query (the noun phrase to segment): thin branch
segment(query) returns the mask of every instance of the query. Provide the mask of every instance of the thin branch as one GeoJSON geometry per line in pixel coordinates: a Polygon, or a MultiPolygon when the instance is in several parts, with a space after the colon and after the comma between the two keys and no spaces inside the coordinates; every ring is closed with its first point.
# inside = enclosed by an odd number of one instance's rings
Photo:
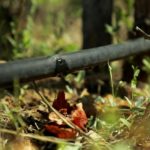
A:
{"type": "Polygon", "coordinates": [[[70,140],[62,139],[54,137],[49,136],[45,136],[34,134],[18,133],[18,131],[9,130],[9,129],[0,128],[0,132],[3,133],[5,133],[19,136],[24,137],[30,138],[42,141],[48,142],[52,142],[58,144],[62,143],[63,144],[75,145],[79,145],[80,144],[71,143],[70,140]]]}
{"type": "Polygon", "coordinates": [[[150,41],[150,35],[148,34],[140,28],[137,26],[136,25],[136,30],[140,32],[143,36],[145,39],[149,39],[150,41]]]}

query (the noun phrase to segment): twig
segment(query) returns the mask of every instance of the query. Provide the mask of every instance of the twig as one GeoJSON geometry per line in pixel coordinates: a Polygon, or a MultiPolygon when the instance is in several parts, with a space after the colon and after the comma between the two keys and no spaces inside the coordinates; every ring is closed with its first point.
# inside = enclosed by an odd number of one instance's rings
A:
{"type": "Polygon", "coordinates": [[[20,136],[30,138],[42,141],[48,142],[52,142],[58,144],[62,143],[63,144],[75,145],[79,145],[80,146],[79,144],[71,143],[70,140],[67,140],[54,137],[48,136],[44,136],[35,134],[31,134],[27,133],[29,134],[24,133],[20,133],[20,131],[18,134],[18,131],[9,130],[9,129],[0,128],[0,132],[3,133],[4,133],[20,136]]]}
{"type": "Polygon", "coordinates": [[[144,37],[145,39],[149,39],[150,41],[150,35],[145,32],[140,28],[137,26],[136,25],[136,30],[140,32],[144,37]]]}

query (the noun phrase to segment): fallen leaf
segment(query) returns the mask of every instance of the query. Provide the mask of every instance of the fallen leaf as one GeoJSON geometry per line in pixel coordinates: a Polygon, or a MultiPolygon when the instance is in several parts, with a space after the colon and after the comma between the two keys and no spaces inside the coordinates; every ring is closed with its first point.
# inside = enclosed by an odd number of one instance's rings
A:
{"type": "Polygon", "coordinates": [[[48,118],[51,122],[55,122],[56,124],[61,125],[63,124],[63,120],[59,117],[58,118],[58,114],[57,116],[55,112],[51,112],[48,117],[48,118]]]}
{"type": "Polygon", "coordinates": [[[55,99],[52,106],[57,110],[58,110],[58,111],[62,109],[66,109],[69,114],[72,110],[72,108],[66,100],[65,98],[65,94],[64,91],[60,91],[58,94],[57,98],[55,99]]]}
{"type": "Polygon", "coordinates": [[[65,128],[58,125],[45,125],[45,129],[50,133],[54,134],[55,136],[59,138],[70,139],[75,138],[77,133],[76,130],[75,130],[71,128],[65,128]]]}
{"type": "MultiPolygon", "coordinates": [[[[82,103],[79,103],[74,107],[75,106],[71,107],[67,102],[65,98],[65,95],[63,91],[60,91],[57,98],[54,102],[53,105],[53,107],[59,111],[59,113],[63,114],[66,118],[67,120],[71,121],[80,128],[83,129],[84,129],[88,121],[85,111],[83,110],[82,103]]],[[[47,124],[43,127],[45,127],[45,130],[57,137],[62,138],[68,139],[73,138],[75,138],[77,134],[77,132],[76,130],[69,127],[64,123],[62,119],[61,119],[53,112],[52,111],[49,115],[50,124],[47,124]]]]}
{"type": "Polygon", "coordinates": [[[84,128],[88,121],[87,117],[84,110],[83,111],[82,103],[78,103],[76,106],[76,108],[73,112],[72,110],[71,118],[72,116],[72,122],[82,129],[84,129],[84,128]]]}

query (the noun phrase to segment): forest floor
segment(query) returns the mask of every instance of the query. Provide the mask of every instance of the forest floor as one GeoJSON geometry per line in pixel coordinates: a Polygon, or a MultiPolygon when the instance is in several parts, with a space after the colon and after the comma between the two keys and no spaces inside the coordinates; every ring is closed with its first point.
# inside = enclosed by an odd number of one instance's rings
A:
{"type": "Polygon", "coordinates": [[[0,150],[47,150],[54,149],[63,150],[61,149],[74,150],[82,149],[89,150],[146,150],[150,149],[150,131],[149,127],[150,121],[150,99],[149,86],[146,84],[142,84],[142,90],[137,87],[136,79],[134,78],[130,84],[121,81],[114,84],[112,92],[102,96],[98,93],[95,94],[89,93],[84,83],[85,83],[84,71],[81,71],[77,74],[70,74],[63,80],[58,77],[47,79],[19,87],[19,85],[15,87],[13,92],[11,91],[1,90],[0,117],[0,150]]]}

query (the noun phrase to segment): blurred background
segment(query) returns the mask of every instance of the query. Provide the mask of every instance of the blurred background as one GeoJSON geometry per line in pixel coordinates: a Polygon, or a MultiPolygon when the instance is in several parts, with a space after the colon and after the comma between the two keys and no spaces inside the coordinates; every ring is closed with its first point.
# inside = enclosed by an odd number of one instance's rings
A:
{"type": "Polygon", "coordinates": [[[66,52],[75,50],[80,49],[82,41],[81,32],[81,20],[82,6],[80,0],[48,0],[2,0],[0,2],[0,36],[1,34],[0,41],[0,54],[1,59],[5,59],[7,60],[19,58],[24,57],[38,56],[45,55],[51,55],[55,53],[66,52]]]}
{"type": "Polygon", "coordinates": [[[133,24],[134,0],[115,0],[114,2],[111,0],[106,0],[106,2],[101,0],[95,0],[92,2],[89,0],[23,0],[1,0],[0,5],[0,57],[7,60],[16,58],[46,55],[50,55],[55,53],[66,52],[77,50],[82,48],[95,47],[101,45],[107,44],[111,42],[116,43],[120,42],[127,38],[127,31],[132,30],[133,24]],[[108,34],[112,35],[112,40],[110,41],[109,37],[104,34],[108,34]],[[91,36],[91,41],[88,41],[89,36],[91,36]],[[101,38],[98,43],[96,40],[101,38]],[[101,30],[101,34],[99,33],[101,30]],[[95,43],[92,41],[96,41],[95,43]]]}

